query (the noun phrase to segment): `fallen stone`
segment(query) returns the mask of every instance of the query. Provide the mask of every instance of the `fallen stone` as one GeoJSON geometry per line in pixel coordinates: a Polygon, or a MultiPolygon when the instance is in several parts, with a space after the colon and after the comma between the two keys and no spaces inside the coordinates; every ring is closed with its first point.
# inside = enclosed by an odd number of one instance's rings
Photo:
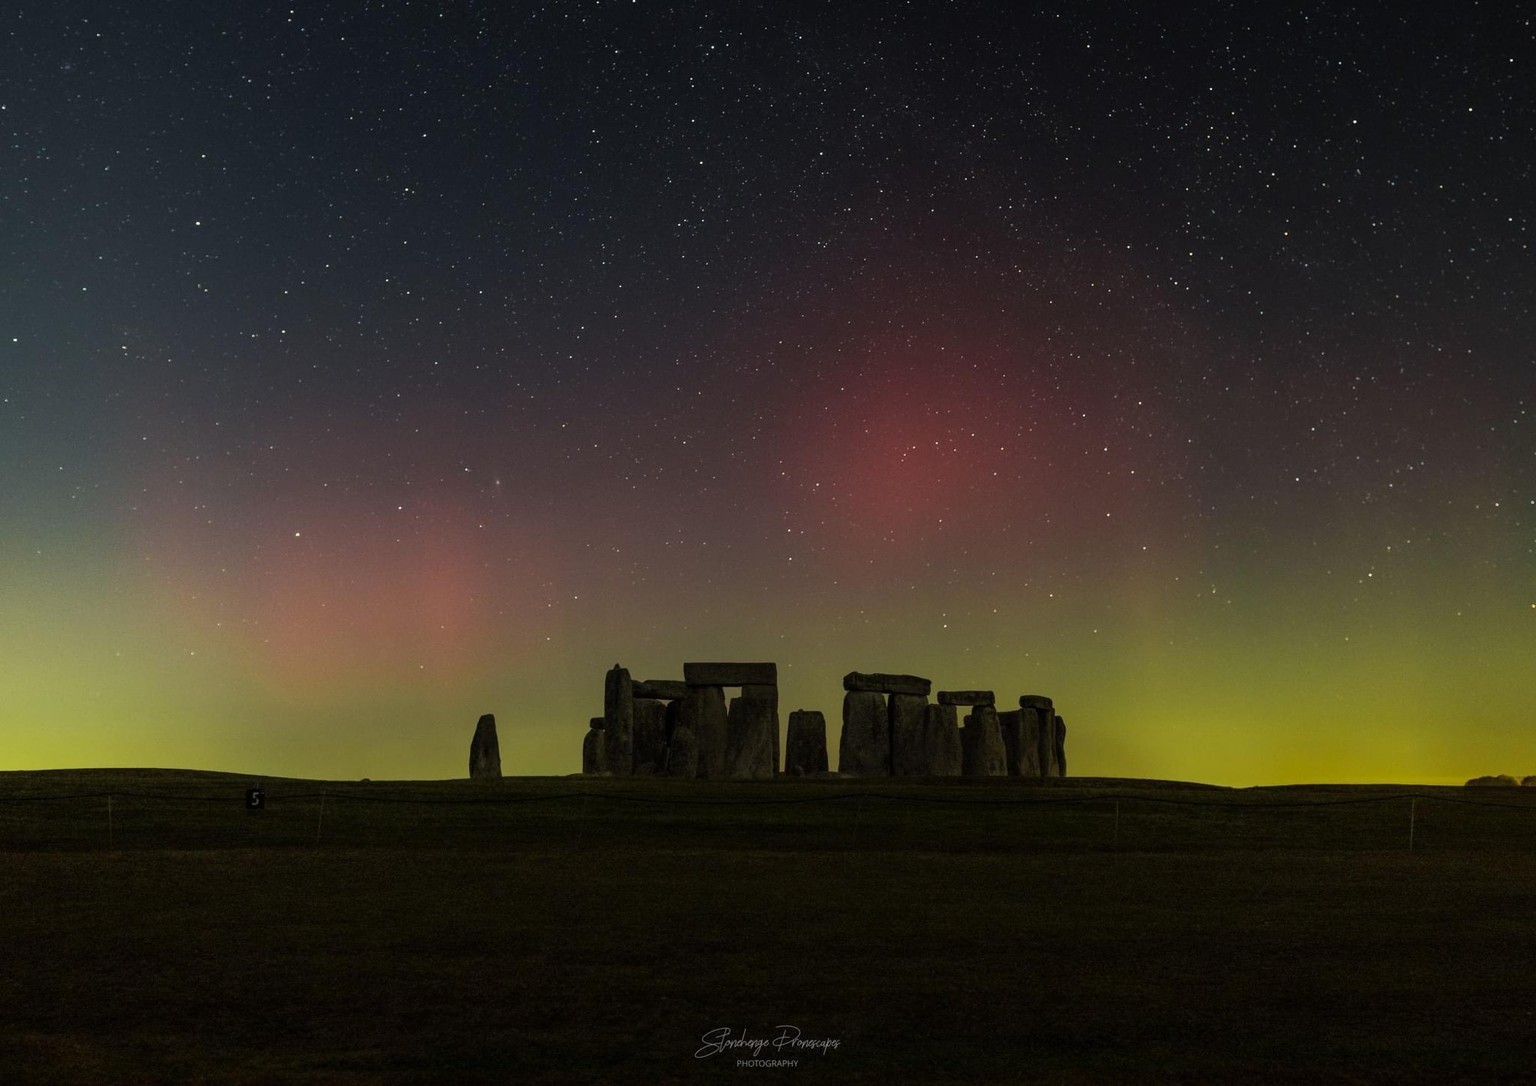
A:
{"type": "Polygon", "coordinates": [[[961,776],[963,769],[963,753],[961,732],[956,707],[939,704],[930,704],[925,707],[924,724],[924,743],[929,776],[952,777],[961,776]]]}
{"type": "Polygon", "coordinates": [[[1522,782],[1509,775],[1498,775],[1496,776],[1483,776],[1471,779],[1466,782],[1466,787],[1483,787],[1487,786],[1500,787],[1518,787],[1522,782]]]}
{"type": "Polygon", "coordinates": [[[776,663],[763,663],[712,662],[703,663],[684,663],[684,681],[689,686],[720,686],[777,685],[776,663]]]}
{"type": "Polygon", "coordinates": [[[914,676],[882,673],[864,673],[852,672],[844,676],[843,684],[846,692],[869,692],[887,694],[907,694],[928,697],[932,685],[930,680],[914,676]]]}
{"type": "Polygon", "coordinates": [[[964,776],[971,777],[1003,776],[1007,774],[1006,757],[998,716],[993,706],[976,706],[971,714],[965,717],[962,732],[962,771],[964,776]]]}
{"type": "Polygon", "coordinates": [[[636,774],[653,774],[664,770],[666,762],[666,724],[667,706],[665,702],[655,699],[635,697],[633,701],[633,769],[636,774]]]}
{"type": "Polygon", "coordinates": [[[679,680],[647,680],[633,683],[633,697],[638,698],[648,698],[666,701],[679,700],[685,697],[688,689],[687,684],[679,680]]]}
{"type": "Polygon", "coordinates": [[[679,726],[673,732],[668,749],[666,771],[668,777],[691,780],[698,776],[697,744],[695,736],[687,727],[679,726]]]}
{"type": "Polygon", "coordinates": [[[809,776],[828,772],[825,716],[819,711],[796,710],[789,714],[784,771],[788,776],[809,776]]]}
{"type": "Polygon", "coordinates": [[[890,723],[891,771],[893,776],[932,776],[925,732],[925,722],[928,703],[926,696],[899,693],[890,695],[888,701],[888,714],[890,723]]]}
{"type": "Polygon", "coordinates": [[[1054,768],[1056,776],[1063,777],[1067,776],[1065,745],[1066,729],[1064,719],[1058,715],[1054,717],[1054,768]]]}
{"type": "Polygon", "coordinates": [[[632,681],[628,671],[616,664],[606,675],[604,697],[604,728],[606,748],[606,763],[608,770],[617,776],[630,775],[633,764],[633,702],[632,681]]]}
{"type": "Polygon", "coordinates": [[[975,706],[980,705],[995,706],[996,700],[994,691],[970,690],[966,691],[939,691],[936,696],[940,704],[955,706],[975,706]]]}
{"type": "Polygon", "coordinates": [[[499,779],[502,775],[498,741],[494,714],[485,714],[479,718],[471,745],[469,759],[469,774],[472,779],[499,779]]]}
{"type": "Polygon", "coordinates": [[[587,774],[595,774],[606,773],[606,745],[604,741],[604,730],[593,728],[586,734],[583,744],[583,752],[582,773],[587,774]]]}
{"type": "Polygon", "coordinates": [[[766,699],[744,697],[731,698],[727,721],[726,776],[732,779],[772,780],[776,775],[777,767],[774,761],[778,723],[776,704],[766,699]]]}
{"type": "Polygon", "coordinates": [[[1020,708],[1053,709],[1053,703],[1051,698],[1040,695],[1022,695],[1019,699],[1020,708]]]}
{"type": "Polygon", "coordinates": [[[719,686],[691,686],[687,697],[682,702],[677,725],[691,732],[696,743],[698,776],[718,780],[726,775],[727,708],[723,689],[719,686]]]}
{"type": "Polygon", "coordinates": [[[841,736],[838,773],[848,776],[889,776],[891,772],[889,722],[884,695],[874,691],[848,691],[843,700],[843,724],[841,736]]]}

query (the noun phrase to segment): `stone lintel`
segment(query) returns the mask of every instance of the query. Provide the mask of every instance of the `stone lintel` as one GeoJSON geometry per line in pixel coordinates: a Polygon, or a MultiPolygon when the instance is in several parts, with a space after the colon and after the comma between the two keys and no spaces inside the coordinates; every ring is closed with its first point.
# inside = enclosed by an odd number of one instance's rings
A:
{"type": "Polygon", "coordinates": [[[680,680],[645,680],[633,682],[633,697],[638,698],[647,698],[666,701],[680,700],[687,696],[688,684],[680,680]]]}
{"type": "Polygon", "coordinates": [[[850,672],[843,679],[844,690],[850,692],[866,692],[928,696],[932,686],[931,680],[910,675],[850,672]]]}
{"type": "Polygon", "coordinates": [[[936,696],[939,704],[958,706],[995,706],[996,702],[995,692],[990,690],[961,690],[959,691],[939,691],[936,696]]]}

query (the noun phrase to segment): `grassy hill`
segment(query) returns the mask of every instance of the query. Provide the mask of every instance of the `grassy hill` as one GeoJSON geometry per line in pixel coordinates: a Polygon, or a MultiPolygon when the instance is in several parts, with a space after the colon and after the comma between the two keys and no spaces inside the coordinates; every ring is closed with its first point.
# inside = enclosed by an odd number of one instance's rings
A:
{"type": "Polygon", "coordinates": [[[690,1082],[769,1074],[806,1082],[1299,1083],[1523,1081],[1536,1001],[1530,907],[1536,896],[1536,795],[1398,787],[1242,789],[1141,781],[785,781],[732,784],[515,777],[498,782],[325,782],[266,778],[267,809],[245,812],[246,776],[158,769],[0,773],[0,942],[8,951],[0,982],[0,1082],[690,1082]],[[750,1048],[709,1052],[708,1037],[773,1041],[782,1025],[838,1046],[826,1050],[765,1047],[756,1058],[799,1060],[792,1070],[737,1067],[750,1048]]]}

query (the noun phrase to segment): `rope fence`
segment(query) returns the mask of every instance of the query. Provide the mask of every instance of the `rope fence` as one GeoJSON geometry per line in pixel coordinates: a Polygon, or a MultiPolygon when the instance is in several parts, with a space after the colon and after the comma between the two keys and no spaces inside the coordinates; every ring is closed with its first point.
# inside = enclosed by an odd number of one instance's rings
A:
{"type": "Polygon", "coordinates": [[[447,797],[350,789],[275,793],[255,788],[214,794],[174,794],[120,789],[36,795],[0,795],[0,849],[44,847],[213,847],[268,844],[457,845],[500,831],[504,841],[568,842],[573,828],[575,846],[704,837],[714,843],[850,848],[1048,848],[1150,851],[1230,847],[1375,848],[1536,848],[1536,818],[1515,817],[1536,814],[1536,798],[1509,801],[1410,791],[1373,795],[1299,799],[1209,798],[1123,790],[1004,796],[929,795],[858,788],[795,796],[670,796],[598,789],[447,797]],[[1296,818],[1318,817],[1310,831],[1296,818]],[[516,809],[534,812],[522,817],[506,817],[516,809]],[[1362,809],[1362,816],[1344,817],[1350,808],[1362,809]]]}

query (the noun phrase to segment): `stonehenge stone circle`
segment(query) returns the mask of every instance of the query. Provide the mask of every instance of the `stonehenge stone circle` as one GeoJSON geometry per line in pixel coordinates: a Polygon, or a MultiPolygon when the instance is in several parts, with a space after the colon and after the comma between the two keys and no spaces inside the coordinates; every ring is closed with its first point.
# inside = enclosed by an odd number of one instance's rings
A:
{"type": "Polygon", "coordinates": [[[680,680],[646,680],[633,683],[633,697],[638,698],[647,698],[667,701],[680,700],[686,696],[687,684],[680,680]]]}
{"type": "Polygon", "coordinates": [[[1007,776],[1006,754],[998,716],[993,706],[975,706],[972,713],[965,717],[962,735],[963,775],[967,777],[1007,776]]]}
{"type": "Polygon", "coordinates": [[[790,776],[809,776],[826,773],[829,767],[826,739],[826,727],[824,715],[819,711],[794,710],[789,716],[784,773],[790,776]]]}
{"type": "Polygon", "coordinates": [[[928,704],[925,709],[924,726],[924,746],[928,761],[928,776],[961,776],[963,769],[963,755],[962,740],[956,707],[939,704],[928,704]]]}
{"type": "Polygon", "coordinates": [[[586,734],[583,745],[583,774],[600,774],[607,773],[605,733],[601,726],[603,718],[593,718],[591,727],[586,734]]]}
{"type": "Polygon", "coordinates": [[[702,778],[717,779],[725,775],[726,763],[727,709],[723,687],[713,686],[691,686],[679,714],[679,727],[687,729],[695,739],[697,754],[697,775],[702,778]]]}
{"type": "Polygon", "coordinates": [[[498,741],[494,714],[485,714],[479,718],[471,744],[469,758],[469,774],[472,779],[499,779],[502,775],[498,741]]]}

